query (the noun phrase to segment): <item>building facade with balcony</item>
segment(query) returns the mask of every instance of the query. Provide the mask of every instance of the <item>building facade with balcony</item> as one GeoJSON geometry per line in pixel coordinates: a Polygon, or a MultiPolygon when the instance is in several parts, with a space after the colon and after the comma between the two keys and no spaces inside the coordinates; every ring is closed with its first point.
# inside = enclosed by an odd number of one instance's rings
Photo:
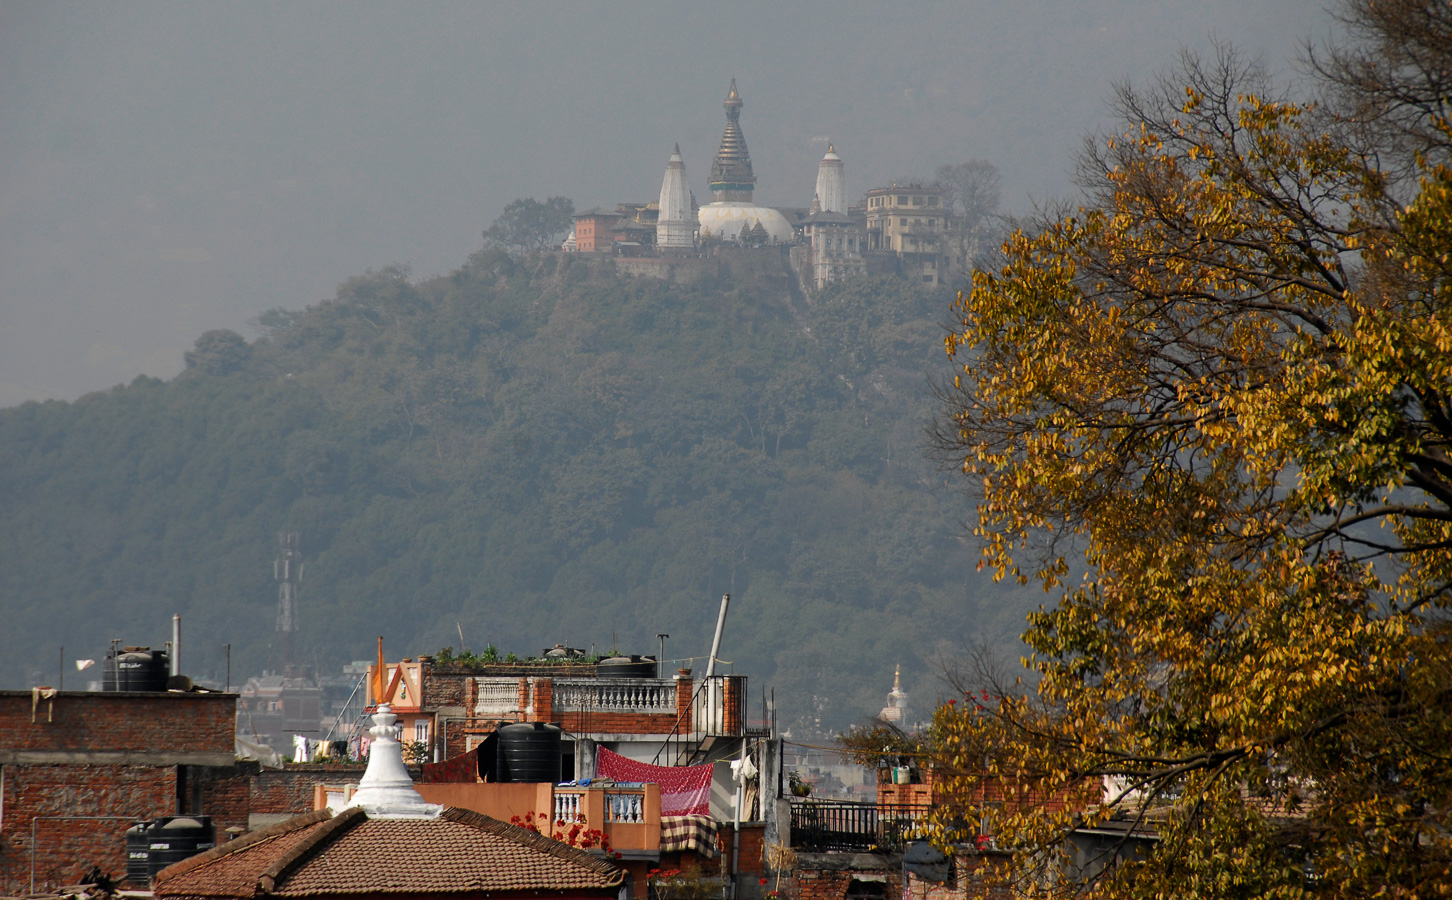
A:
{"type": "Polygon", "coordinates": [[[867,251],[894,254],[898,261],[899,275],[925,285],[937,286],[945,281],[950,247],[946,238],[951,226],[941,190],[930,186],[910,184],[903,186],[895,185],[867,191],[865,207],[867,251]]]}
{"type": "MultiPolygon", "coordinates": [[[[761,876],[762,817],[776,808],[761,801],[760,778],[743,800],[740,831],[735,825],[737,790],[730,763],[748,756],[752,772],[772,771],[766,729],[750,729],[746,716],[747,678],[735,675],[698,677],[685,668],[666,678],[641,676],[653,663],[634,663],[635,677],[621,676],[619,666],[562,662],[477,665],[440,664],[424,656],[374,668],[368,679],[370,708],[385,700],[393,710],[404,743],[428,733],[430,757],[443,766],[426,766],[425,782],[437,771],[448,775],[444,783],[418,783],[417,790],[431,803],[476,811],[503,821],[525,820],[575,823],[606,835],[643,896],[650,869],[699,869],[749,880],[761,876]],[[549,723],[562,730],[561,782],[496,782],[483,774],[500,727],[523,723],[549,723]],[[709,815],[672,813],[661,804],[672,774],[652,769],[694,766],[709,783],[709,815]],[[594,780],[597,755],[603,748],[664,777],[660,785],[643,776],[626,783],[594,780]],[[730,848],[739,839],[748,855],[720,853],[718,842],[730,848]],[[468,763],[457,773],[446,768],[450,760],[468,763]],[[463,759],[477,749],[480,759],[463,759]]],[[[341,781],[316,785],[312,808],[341,808],[358,786],[341,781]]]]}
{"type": "MultiPolygon", "coordinates": [[[[438,664],[426,656],[383,665],[381,680],[370,666],[368,704],[387,702],[395,712],[404,743],[418,745],[434,763],[459,756],[483,744],[500,726],[518,723],[552,723],[564,731],[563,780],[593,778],[596,749],[601,746],[633,761],[665,766],[694,765],[734,759],[744,740],[752,736],[746,720],[747,677],[736,675],[697,676],[685,668],[668,677],[619,677],[607,666],[588,664],[535,663],[478,665],[438,664]]],[[[713,806],[725,804],[735,789],[724,784],[713,792],[713,806]]]]}

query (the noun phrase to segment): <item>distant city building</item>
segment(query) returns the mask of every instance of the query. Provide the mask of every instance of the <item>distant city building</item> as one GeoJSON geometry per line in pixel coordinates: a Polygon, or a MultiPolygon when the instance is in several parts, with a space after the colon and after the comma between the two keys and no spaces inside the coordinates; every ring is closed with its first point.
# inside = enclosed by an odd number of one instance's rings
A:
{"type": "Polygon", "coordinates": [[[290,666],[280,674],[269,673],[249,679],[238,691],[237,732],[278,750],[287,750],[291,747],[292,735],[300,735],[315,739],[323,735],[325,726],[323,722],[323,690],[314,678],[312,668],[305,666],[290,666]]]}
{"type": "Polygon", "coordinates": [[[623,217],[621,213],[596,207],[573,215],[574,226],[573,235],[576,252],[597,252],[612,251],[615,240],[614,231],[616,225],[623,217]]]}
{"type": "Polygon", "coordinates": [[[950,225],[941,190],[933,186],[912,184],[873,189],[867,192],[866,215],[867,249],[871,251],[889,251],[897,255],[900,263],[900,274],[911,280],[931,285],[940,285],[944,276],[945,237],[950,225]]]}
{"type": "Polygon", "coordinates": [[[803,247],[793,254],[793,262],[811,288],[819,290],[833,281],[867,274],[867,265],[863,253],[865,246],[865,234],[862,220],[848,214],[844,163],[830,144],[820,166],[816,185],[817,191],[807,217],[801,224],[803,247]]]}

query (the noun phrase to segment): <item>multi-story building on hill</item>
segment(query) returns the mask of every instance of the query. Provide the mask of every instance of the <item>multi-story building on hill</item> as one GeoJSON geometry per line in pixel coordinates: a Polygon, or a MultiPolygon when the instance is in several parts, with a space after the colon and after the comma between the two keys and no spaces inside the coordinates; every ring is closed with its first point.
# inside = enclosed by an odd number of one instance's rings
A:
{"type": "Polygon", "coordinates": [[[949,246],[945,239],[951,224],[943,200],[942,190],[930,185],[911,184],[876,188],[867,192],[865,209],[867,250],[893,253],[899,261],[899,272],[903,277],[929,285],[938,285],[944,280],[949,246]]]}

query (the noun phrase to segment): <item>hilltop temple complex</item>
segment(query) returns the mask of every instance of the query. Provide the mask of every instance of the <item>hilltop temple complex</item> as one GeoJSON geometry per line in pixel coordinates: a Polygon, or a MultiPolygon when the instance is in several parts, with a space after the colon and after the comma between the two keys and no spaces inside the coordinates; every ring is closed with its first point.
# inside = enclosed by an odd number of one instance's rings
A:
{"type": "Polygon", "coordinates": [[[744,102],[733,79],[723,104],[727,121],[709,176],[710,203],[699,205],[690,189],[684,161],[677,143],[667,162],[658,201],[648,204],[619,203],[615,209],[592,208],[575,214],[573,229],[562,249],[568,252],[600,254],[630,261],[629,272],[675,278],[685,260],[708,258],[728,247],[782,253],[804,288],[813,292],[836,280],[868,274],[892,274],[928,285],[944,284],[950,271],[961,268],[963,261],[950,258],[955,242],[948,239],[956,225],[945,206],[942,191],[931,185],[895,185],[871,189],[859,205],[850,204],[844,161],[831,143],[818,167],[814,193],[807,207],[767,207],[754,202],[756,177],[740,120],[744,102]]]}

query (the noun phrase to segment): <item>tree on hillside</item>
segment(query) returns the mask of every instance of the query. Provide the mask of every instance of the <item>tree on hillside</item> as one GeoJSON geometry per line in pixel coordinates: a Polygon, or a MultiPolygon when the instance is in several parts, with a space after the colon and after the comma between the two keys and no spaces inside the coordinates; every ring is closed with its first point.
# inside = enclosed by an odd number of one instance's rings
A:
{"type": "Polygon", "coordinates": [[[251,348],[243,337],[229,328],[205,331],[195,342],[193,350],[184,353],[185,369],[199,371],[209,375],[223,375],[235,371],[245,364],[251,355],[251,348]]]}
{"type": "Polygon", "coordinates": [[[967,278],[975,266],[980,265],[984,254],[1001,239],[1003,228],[999,207],[1001,188],[1001,177],[997,168],[986,161],[972,160],[965,163],[939,166],[936,175],[936,183],[944,192],[944,204],[957,223],[953,233],[957,245],[954,255],[962,267],[957,274],[967,278]]]}
{"type": "Polygon", "coordinates": [[[571,226],[574,209],[572,201],[565,197],[552,197],[543,202],[530,198],[519,198],[506,205],[502,214],[482,234],[487,245],[498,246],[518,252],[536,252],[556,247],[571,226]]]}
{"type": "Polygon", "coordinates": [[[980,812],[1014,855],[1019,886],[1048,893],[1070,886],[1060,845],[1070,831],[1118,816],[1159,837],[1151,856],[1106,869],[1101,888],[1118,896],[1444,896],[1452,892],[1452,779],[1447,778],[1452,715],[1452,178],[1445,74],[1452,70],[1452,6],[1435,0],[1361,0],[1347,8],[1360,41],[1321,60],[1332,89],[1323,103],[1290,103],[1229,50],[1208,65],[1187,58],[1177,78],[1117,96],[1124,131],[1096,143],[1082,160],[1083,206],[1010,235],[1000,271],[975,273],[972,293],[960,296],[948,349],[962,372],[945,392],[938,442],[981,490],[975,531],[997,576],[1039,580],[1063,597],[1028,620],[1035,689],[989,679],[936,712],[934,730],[946,792],[938,839],[971,840],[960,824],[989,780],[1022,791],[1014,802],[980,812]],[[1098,799],[1077,810],[1044,802],[1087,791],[1098,799]],[[1067,572],[1081,552],[1087,574],[1070,585],[1067,572]]]}

